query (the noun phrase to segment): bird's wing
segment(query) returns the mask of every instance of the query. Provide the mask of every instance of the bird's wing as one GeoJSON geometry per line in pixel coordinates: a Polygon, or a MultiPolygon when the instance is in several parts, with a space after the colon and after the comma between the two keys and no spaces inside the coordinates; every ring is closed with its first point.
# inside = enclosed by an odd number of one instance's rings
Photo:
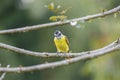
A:
{"type": "Polygon", "coordinates": [[[69,42],[67,37],[65,36],[66,41],[69,47],[69,42]]]}

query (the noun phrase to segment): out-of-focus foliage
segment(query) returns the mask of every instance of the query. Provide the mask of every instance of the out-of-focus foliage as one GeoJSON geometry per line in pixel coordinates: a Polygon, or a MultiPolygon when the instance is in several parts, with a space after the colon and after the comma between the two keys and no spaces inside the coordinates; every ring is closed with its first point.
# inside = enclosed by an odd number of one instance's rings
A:
{"type": "Polygon", "coordinates": [[[50,16],[49,20],[54,21],[62,21],[68,18],[67,17],[66,15],[65,15],[68,10],[69,9],[71,8],[67,8],[63,10],[61,10],[61,5],[57,5],[55,8],[55,4],[52,2],[49,4],[44,6],[46,7],[52,12],[57,15],[54,15],[50,16]]]}
{"type": "MultiPolygon", "coordinates": [[[[97,49],[102,47],[117,39],[119,37],[120,31],[120,14],[115,14],[108,16],[88,21],[83,23],[84,22],[78,22],[79,26],[82,26],[79,28],[69,25],[59,26],[47,28],[45,28],[25,33],[12,34],[8,35],[0,35],[0,42],[4,43],[25,49],[34,51],[45,52],[56,52],[56,49],[53,42],[54,35],[53,34],[56,29],[59,29],[64,34],[68,37],[70,44],[70,48],[72,52],[79,52],[89,50],[97,49]]],[[[27,26],[32,25],[41,24],[50,22],[48,18],[54,14],[46,8],[44,6],[52,2],[55,4],[59,4],[62,6],[63,10],[69,7],[73,7],[67,11],[66,15],[69,19],[76,18],[93,14],[100,12],[101,12],[101,9],[106,9],[108,10],[115,7],[119,5],[120,1],[118,0],[58,0],[5,0],[0,0],[0,30],[27,26]]],[[[101,57],[92,60],[79,62],[69,65],[52,69],[45,70],[32,72],[28,73],[10,73],[5,76],[4,80],[119,80],[120,78],[120,56],[119,51],[118,51],[111,54],[101,57]]],[[[10,67],[17,66],[27,66],[48,62],[57,61],[62,59],[64,58],[38,58],[15,53],[12,52],[7,50],[0,49],[0,64],[3,66],[7,66],[8,63],[12,66],[10,67]]]]}

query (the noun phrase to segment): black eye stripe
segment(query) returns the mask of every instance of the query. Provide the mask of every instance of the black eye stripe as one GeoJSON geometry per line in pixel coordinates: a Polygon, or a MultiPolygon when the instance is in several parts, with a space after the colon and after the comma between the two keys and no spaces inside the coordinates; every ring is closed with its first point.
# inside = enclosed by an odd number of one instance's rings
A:
{"type": "Polygon", "coordinates": [[[54,34],[58,34],[58,30],[57,32],[54,34]]]}
{"type": "Polygon", "coordinates": [[[60,36],[62,34],[60,33],[57,35],[60,36]]]}

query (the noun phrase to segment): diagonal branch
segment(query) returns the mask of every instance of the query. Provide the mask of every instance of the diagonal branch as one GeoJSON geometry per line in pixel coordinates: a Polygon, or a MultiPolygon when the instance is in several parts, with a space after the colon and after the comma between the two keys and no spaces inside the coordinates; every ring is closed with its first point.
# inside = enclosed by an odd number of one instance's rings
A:
{"type": "Polygon", "coordinates": [[[67,65],[71,63],[73,63],[84,60],[91,59],[104,55],[109,53],[110,52],[117,50],[120,50],[120,39],[118,39],[118,40],[105,47],[98,50],[93,51],[89,51],[89,54],[87,54],[76,57],[66,60],[59,61],[55,62],[47,63],[37,65],[25,67],[17,67],[11,68],[13,67],[10,68],[0,67],[0,72],[25,72],[37,70],[41,70],[45,69],[52,68],[60,66],[67,65]]]}
{"type": "Polygon", "coordinates": [[[20,28],[13,29],[3,30],[0,31],[0,34],[8,34],[21,32],[25,32],[33,30],[37,30],[37,29],[49,27],[57,26],[60,25],[58,26],[68,24],[72,21],[86,21],[92,19],[106,16],[117,12],[120,11],[120,6],[117,6],[117,7],[107,11],[96,14],[85,16],[86,17],[77,18],[69,20],[56,22],[49,23],[36,25],[32,26],[28,26],[20,28]]]}

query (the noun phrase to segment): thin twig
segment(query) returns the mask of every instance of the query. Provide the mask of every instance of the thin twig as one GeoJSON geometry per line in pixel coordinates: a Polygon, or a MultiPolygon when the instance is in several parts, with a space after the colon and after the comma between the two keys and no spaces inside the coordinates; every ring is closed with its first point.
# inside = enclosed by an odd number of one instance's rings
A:
{"type": "Polygon", "coordinates": [[[109,53],[110,52],[118,50],[120,50],[120,39],[118,39],[118,40],[105,47],[98,50],[93,51],[89,51],[89,54],[87,54],[76,57],[66,60],[58,61],[57,62],[45,63],[37,65],[25,67],[20,67],[8,68],[0,67],[0,72],[25,72],[37,70],[41,70],[50,68],[54,68],[60,66],[67,65],[71,63],[73,63],[84,60],[91,59],[104,55],[109,53]]]}
{"type": "MultiPolygon", "coordinates": [[[[4,76],[5,78],[6,72],[5,72],[1,75],[0,80],[3,80],[4,76]]],[[[10,65],[7,65],[6,69],[10,67],[10,65]]]]}
{"type": "Polygon", "coordinates": [[[36,25],[32,26],[28,26],[20,28],[13,29],[3,30],[0,31],[0,34],[8,34],[21,32],[25,32],[33,30],[37,30],[37,29],[49,27],[57,26],[60,25],[58,26],[68,24],[72,21],[81,21],[81,22],[96,18],[103,17],[117,12],[120,11],[120,6],[117,6],[117,7],[107,11],[96,14],[85,16],[86,17],[77,18],[69,20],[56,22],[49,23],[36,25]]]}

